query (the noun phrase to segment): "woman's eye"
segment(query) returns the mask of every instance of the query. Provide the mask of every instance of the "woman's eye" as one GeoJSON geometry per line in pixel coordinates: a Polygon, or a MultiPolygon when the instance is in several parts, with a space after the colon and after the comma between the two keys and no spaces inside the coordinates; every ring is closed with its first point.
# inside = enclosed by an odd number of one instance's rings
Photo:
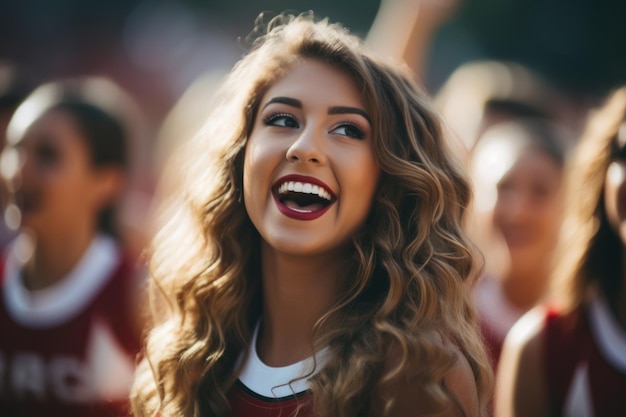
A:
{"type": "Polygon", "coordinates": [[[332,130],[332,132],[341,135],[352,138],[359,139],[363,139],[365,136],[365,131],[359,127],[355,125],[350,123],[346,123],[339,126],[332,130]]]}
{"type": "Polygon", "coordinates": [[[35,153],[38,163],[44,166],[52,166],[57,165],[61,158],[60,152],[58,148],[49,144],[41,144],[36,148],[35,153]]]}
{"type": "Polygon", "coordinates": [[[502,181],[497,184],[497,191],[499,196],[501,196],[510,195],[517,191],[516,190],[515,186],[511,183],[507,181],[502,181]]]}
{"type": "Polygon", "coordinates": [[[288,114],[274,114],[264,119],[264,123],[267,125],[282,127],[291,128],[298,128],[299,126],[295,118],[288,114]]]}

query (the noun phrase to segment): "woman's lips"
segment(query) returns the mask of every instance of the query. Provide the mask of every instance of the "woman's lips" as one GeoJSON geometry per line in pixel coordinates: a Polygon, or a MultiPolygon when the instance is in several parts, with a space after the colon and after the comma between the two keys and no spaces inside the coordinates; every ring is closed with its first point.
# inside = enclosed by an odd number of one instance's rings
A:
{"type": "Polygon", "coordinates": [[[28,194],[23,192],[19,192],[15,194],[15,204],[23,214],[29,213],[35,211],[39,208],[39,199],[33,194],[28,194]]]}
{"type": "Polygon", "coordinates": [[[298,220],[313,220],[322,216],[336,201],[336,196],[329,186],[322,181],[314,177],[291,174],[280,178],[272,187],[272,194],[280,212],[286,216],[298,220]],[[287,197],[289,195],[301,198],[309,198],[318,201],[312,201],[307,204],[302,205],[292,199],[287,197]]]}

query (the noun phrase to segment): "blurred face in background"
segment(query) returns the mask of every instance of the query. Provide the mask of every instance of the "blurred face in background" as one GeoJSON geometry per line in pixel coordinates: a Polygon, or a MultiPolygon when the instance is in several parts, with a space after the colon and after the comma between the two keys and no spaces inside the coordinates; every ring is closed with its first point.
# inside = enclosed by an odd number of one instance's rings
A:
{"type": "Polygon", "coordinates": [[[541,261],[550,255],[557,241],[563,211],[562,168],[561,164],[545,151],[538,147],[519,148],[510,167],[499,180],[496,185],[497,197],[493,210],[493,224],[504,240],[509,251],[512,268],[519,266],[524,267],[541,261]]]}
{"type": "Polygon", "coordinates": [[[487,261],[499,276],[504,268],[514,273],[527,274],[544,269],[549,261],[557,242],[563,214],[564,195],[563,184],[563,161],[552,152],[559,152],[549,147],[553,138],[543,137],[545,131],[536,128],[544,125],[521,121],[496,125],[485,131],[472,151],[471,170],[475,194],[474,223],[470,225],[478,243],[485,255],[487,261]]]}
{"type": "Polygon", "coordinates": [[[45,113],[31,124],[19,142],[6,150],[3,160],[7,160],[7,153],[14,160],[12,172],[4,172],[11,192],[12,201],[19,212],[17,226],[28,229],[36,235],[48,235],[53,232],[62,238],[64,232],[79,224],[84,224],[95,220],[98,209],[98,171],[92,168],[87,142],[83,137],[74,116],[65,110],[54,109],[45,113]]]}

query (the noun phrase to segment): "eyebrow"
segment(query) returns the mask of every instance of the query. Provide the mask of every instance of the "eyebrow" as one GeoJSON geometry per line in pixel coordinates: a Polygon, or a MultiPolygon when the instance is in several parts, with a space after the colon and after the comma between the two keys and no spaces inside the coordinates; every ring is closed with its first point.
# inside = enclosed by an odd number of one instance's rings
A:
{"type": "Polygon", "coordinates": [[[329,115],[344,114],[355,114],[359,115],[363,117],[371,124],[371,119],[369,115],[363,110],[358,108],[353,107],[341,106],[336,106],[334,107],[329,107],[328,112],[329,115]]]}
{"type": "MultiPolygon", "coordinates": [[[[328,109],[328,115],[347,114],[356,114],[364,117],[367,121],[371,123],[371,119],[369,115],[363,110],[359,108],[352,107],[346,106],[333,106],[328,109]]],[[[281,96],[277,96],[269,100],[263,107],[264,108],[271,104],[275,103],[279,103],[288,105],[297,108],[302,109],[303,105],[301,101],[297,99],[288,97],[281,96]]]]}
{"type": "Polygon", "coordinates": [[[301,101],[294,98],[278,96],[271,99],[262,107],[264,108],[273,103],[279,103],[284,104],[301,109],[303,106],[301,101]]]}

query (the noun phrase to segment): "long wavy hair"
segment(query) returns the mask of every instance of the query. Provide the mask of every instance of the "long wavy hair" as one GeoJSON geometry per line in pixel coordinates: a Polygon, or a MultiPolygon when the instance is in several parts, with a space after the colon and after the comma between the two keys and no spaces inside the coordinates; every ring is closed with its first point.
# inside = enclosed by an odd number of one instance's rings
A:
{"type": "Polygon", "coordinates": [[[222,87],[220,103],[206,125],[180,160],[185,173],[180,193],[170,201],[167,221],[155,238],[151,255],[151,287],[158,290],[153,306],[154,325],[147,339],[145,355],[138,368],[132,399],[136,416],[229,416],[227,394],[237,379],[236,360],[250,343],[253,326],[261,315],[259,235],[250,222],[242,201],[243,159],[246,145],[263,93],[301,59],[317,59],[346,71],[358,86],[372,120],[374,151],[383,172],[369,216],[361,231],[353,237],[353,273],[326,314],[317,321],[314,330],[314,349],[328,348],[330,359],[310,381],[315,416],[366,416],[376,392],[387,412],[394,399],[388,387],[407,376],[423,382],[424,392],[443,410],[458,403],[442,380],[461,351],[473,369],[483,413],[490,393],[492,375],[476,325],[467,288],[477,276],[471,244],[460,225],[471,195],[467,178],[445,147],[440,122],[426,95],[415,86],[409,74],[366,53],[360,41],[339,25],[307,15],[279,15],[259,29],[250,51],[234,68],[222,87]]]}
{"type": "Polygon", "coordinates": [[[618,137],[620,126],[626,122],[626,85],[614,91],[602,106],[592,111],[568,171],[569,177],[567,188],[568,196],[566,217],[563,226],[562,240],[555,277],[554,294],[560,301],[567,312],[583,303],[591,291],[599,290],[615,312],[617,308],[617,300],[623,281],[624,273],[622,259],[624,251],[624,243],[609,222],[606,214],[604,189],[607,170],[615,157],[624,152],[624,145],[619,146],[618,137]]]}

